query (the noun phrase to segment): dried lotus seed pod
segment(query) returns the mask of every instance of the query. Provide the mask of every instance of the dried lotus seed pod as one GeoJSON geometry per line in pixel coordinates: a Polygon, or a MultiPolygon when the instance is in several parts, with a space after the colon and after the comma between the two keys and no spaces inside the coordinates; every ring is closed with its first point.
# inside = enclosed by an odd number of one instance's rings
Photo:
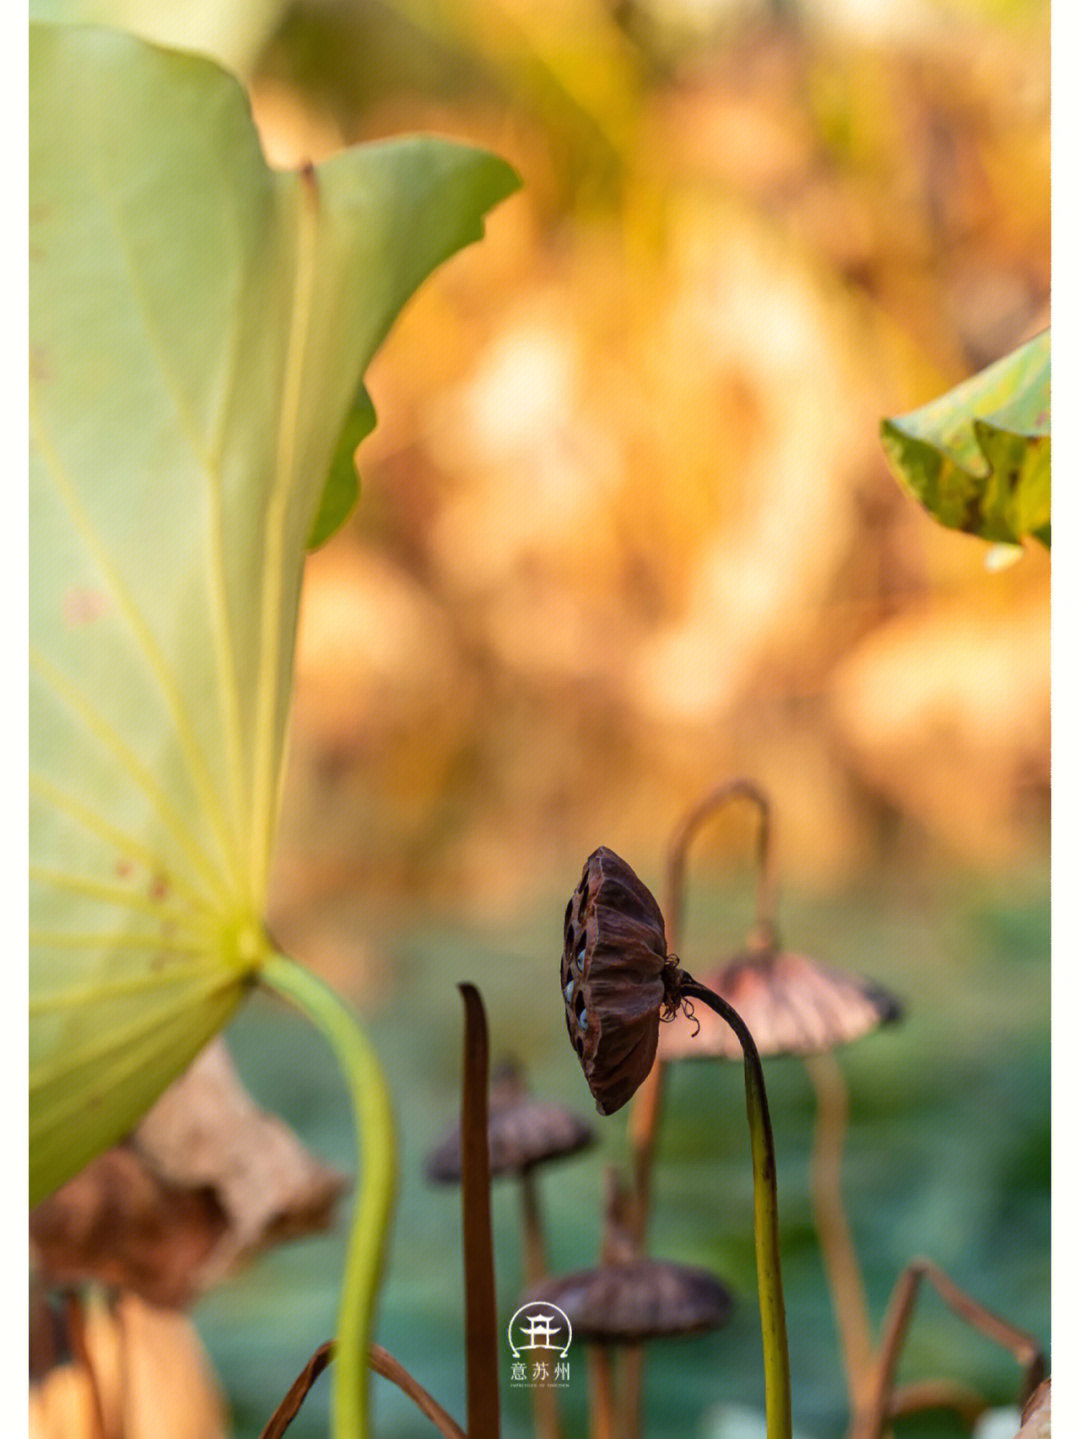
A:
{"type": "Polygon", "coordinates": [[[626,1103],[651,1069],[656,1054],[661,1011],[672,1011],[677,1000],[676,968],[667,956],[664,920],[655,899],[625,861],[603,846],[590,855],[565,912],[561,982],[569,1034],[600,1114],[609,1115],[626,1103]]]}

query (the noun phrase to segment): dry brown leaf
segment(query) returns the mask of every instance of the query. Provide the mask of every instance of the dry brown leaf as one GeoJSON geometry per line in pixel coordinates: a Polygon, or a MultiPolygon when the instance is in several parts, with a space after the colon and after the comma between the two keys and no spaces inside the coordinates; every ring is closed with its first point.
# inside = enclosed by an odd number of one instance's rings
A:
{"type": "Polygon", "coordinates": [[[335,1201],[346,1187],[346,1177],[312,1157],[283,1121],[261,1109],[240,1084],[223,1039],[209,1045],[148,1113],[127,1142],[107,1152],[31,1212],[31,1235],[38,1274],[46,1283],[71,1283],[96,1279],[160,1305],[183,1306],[237,1264],[276,1242],[329,1227],[335,1201]]]}
{"type": "Polygon", "coordinates": [[[142,1120],[133,1139],[138,1150],[161,1178],[184,1187],[210,1186],[228,1218],[228,1229],[204,1267],[203,1282],[211,1282],[237,1262],[275,1243],[329,1227],[335,1202],[347,1186],[346,1176],[311,1156],[285,1123],[258,1106],[241,1084],[223,1039],[218,1039],[205,1048],[182,1078],[167,1091],[142,1120]]]}
{"type": "Polygon", "coordinates": [[[76,1284],[93,1279],[135,1292],[152,1304],[181,1308],[197,1296],[199,1272],[228,1229],[227,1216],[210,1188],[187,1189],[164,1182],[131,1145],[120,1145],[102,1155],[31,1212],[30,1231],[39,1270],[54,1284],[76,1284]]]}

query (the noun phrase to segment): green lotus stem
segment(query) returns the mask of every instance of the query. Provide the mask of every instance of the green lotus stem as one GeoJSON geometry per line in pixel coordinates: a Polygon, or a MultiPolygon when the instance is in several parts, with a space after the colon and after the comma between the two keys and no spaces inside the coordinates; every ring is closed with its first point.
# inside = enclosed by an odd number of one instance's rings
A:
{"type": "Polygon", "coordinates": [[[738,1012],[712,990],[684,975],[680,983],[680,997],[698,1000],[715,1011],[733,1029],[743,1049],[747,1112],[750,1132],[754,1183],[754,1232],[765,1380],[767,1439],[791,1439],[792,1429],[789,1360],[781,1270],[775,1153],[761,1060],[751,1034],[738,1012]]]}
{"type": "Polygon", "coordinates": [[[258,972],[263,983],[298,1007],[324,1035],[334,1051],[345,1076],[354,1110],[358,1163],[363,1176],[352,1219],[340,1303],[332,1395],[332,1432],[336,1439],[366,1439],[369,1434],[369,1352],[375,1305],[382,1273],[397,1176],[396,1133],[388,1089],[379,1061],[350,1009],[333,990],[304,967],[280,955],[272,953],[258,972]]]}

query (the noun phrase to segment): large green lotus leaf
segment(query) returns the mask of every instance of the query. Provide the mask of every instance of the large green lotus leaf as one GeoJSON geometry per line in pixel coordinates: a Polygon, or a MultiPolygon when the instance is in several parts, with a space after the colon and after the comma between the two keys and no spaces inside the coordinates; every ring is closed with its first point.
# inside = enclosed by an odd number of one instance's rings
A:
{"type": "Polygon", "coordinates": [[[273,173],[263,161],[242,88],[208,60],[159,50],[119,32],[33,24],[30,43],[31,307],[31,1196],[39,1199],[122,1134],[230,1015],[269,950],[262,923],[278,804],[303,556],[310,535],[327,530],[324,485],[342,443],[371,425],[361,374],[402,304],[436,264],[482,233],[482,214],[518,183],[502,160],[449,142],[415,138],[351,150],[305,173],[273,173]]]}
{"type": "Polygon", "coordinates": [[[942,524],[998,543],[1017,544],[1030,534],[1049,546],[1051,497],[1050,376],[1050,331],[1046,331],[1017,350],[910,415],[883,420],[880,433],[888,460],[899,479],[942,524]]]}

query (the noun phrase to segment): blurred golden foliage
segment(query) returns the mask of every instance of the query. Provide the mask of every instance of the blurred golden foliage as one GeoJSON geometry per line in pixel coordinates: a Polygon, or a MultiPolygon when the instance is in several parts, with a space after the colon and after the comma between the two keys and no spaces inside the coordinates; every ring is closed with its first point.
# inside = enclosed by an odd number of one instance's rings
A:
{"type": "Polygon", "coordinates": [[[498,907],[572,872],[596,842],[655,859],[674,818],[701,791],[732,772],[754,774],[776,797],[784,872],[828,884],[920,850],[978,863],[1008,863],[1045,844],[1049,770],[1047,558],[1032,551],[1011,571],[991,573],[982,543],[939,530],[894,485],[877,442],[878,419],[922,403],[1049,323],[1048,6],[924,5],[855,30],[814,8],[616,3],[453,5],[447,0],[398,0],[383,8],[297,5],[252,84],[254,110],[272,160],[290,164],[354,140],[405,130],[439,129],[495,148],[520,168],[525,189],[494,214],[485,240],[429,281],[381,353],[369,379],[380,427],[361,449],[362,502],[343,533],[310,561],[302,621],[279,900],[379,886],[498,907]]]}

